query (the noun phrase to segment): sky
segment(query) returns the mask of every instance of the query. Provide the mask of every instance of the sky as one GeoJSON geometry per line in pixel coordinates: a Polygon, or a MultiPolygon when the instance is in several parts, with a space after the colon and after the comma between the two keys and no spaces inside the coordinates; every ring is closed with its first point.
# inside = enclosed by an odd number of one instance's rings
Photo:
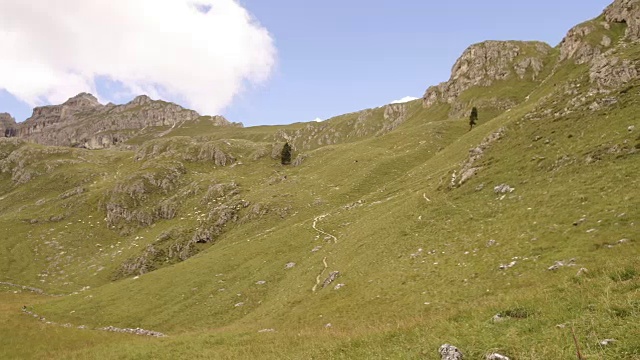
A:
{"type": "Polygon", "coordinates": [[[103,1],[58,0],[54,3],[37,0],[0,0],[0,94],[0,112],[10,112],[19,122],[29,117],[34,106],[57,104],[83,91],[94,93],[101,102],[125,103],[141,94],[177,103],[207,115],[223,115],[229,120],[251,126],[324,120],[337,115],[422,96],[427,87],[448,80],[453,63],[469,45],[486,40],[540,40],[556,46],[572,26],[599,15],[612,0],[539,0],[535,1],[475,0],[434,1],[416,0],[334,0],[312,1],[288,0],[122,0],[103,1]]]}

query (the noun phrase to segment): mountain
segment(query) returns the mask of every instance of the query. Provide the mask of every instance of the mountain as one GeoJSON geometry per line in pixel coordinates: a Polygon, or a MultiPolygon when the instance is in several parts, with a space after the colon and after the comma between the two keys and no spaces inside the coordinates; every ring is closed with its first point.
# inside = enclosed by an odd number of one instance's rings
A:
{"type": "Polygon", "coordinates": [[[191,122],[202,121],[213,127],[238,126],[243,125],[231,123],[221,116],[203,116],[192,110],[185,109],[175,104],[162,101],[155,101],[146,96],[139,96],[125,105],[116,105],[112,104],[102,105],[92,94],[82,93],[59,105],[47,106],[35,108],[31,117],[21,124],[13,124],[15,136],[44,145],[80,147],[90,149],[110,148],[137,136],[161,136],[162,133],[191,122]]]}
{"type": "Polygon", "coordinates": [[[139,98],[124,106],[102,105],[92,96],[83,93],[60,106],[35,109],[33,117],[18,127],[18,136],[0,140],[0,358],[10,358],[417,359],[446,359],[454,344],[468,359],[571,359],[580,356],[591,359],[640,359],[638,290],[640,286],[640,179],[640,77],[640,0],[616,0],[596,18],[574,27],[556,48],[539,42],[490,41],[470,46],[453,66],[450,81],[428,88],[423,99],[345,114],[322,122],[245,128],[215,121],[170,104],[139,98]],[[294,164],[284,167],[278,159],[285,140],[293,146],[294,164]],[[111,132],[120,134],[117,141],[85,145],[111,132]],[[472,107],[478,108],[478,125],[469,130],[468,115],[472,107]]]}

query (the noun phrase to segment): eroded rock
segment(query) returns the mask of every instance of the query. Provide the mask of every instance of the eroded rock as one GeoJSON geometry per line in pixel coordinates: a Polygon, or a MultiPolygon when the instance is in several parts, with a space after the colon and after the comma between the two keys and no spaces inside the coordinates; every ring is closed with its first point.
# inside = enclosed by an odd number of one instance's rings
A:
{"type": "Polygon", "coordinates": [[[463,360],[464,357],[461,351],[456,347],[452,345],[448,344],[442,344],[439,349],[439,353],[441,356],[441,360],[463,360]]]}

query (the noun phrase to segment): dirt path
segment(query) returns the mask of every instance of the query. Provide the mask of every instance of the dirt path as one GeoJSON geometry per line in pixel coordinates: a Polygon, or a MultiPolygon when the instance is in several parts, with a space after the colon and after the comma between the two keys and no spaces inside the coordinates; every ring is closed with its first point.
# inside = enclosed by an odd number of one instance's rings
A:
{"type": "Polygon", "coordinates": [[[312,228],[318,232],[324,235],[330,237],[337,245],[338,241],[337,237],[322,230],[317,228],[317,222],[323,219],[329,215],[326,214],[324,215],[323,215],[315,217],[312,226],[312,228]]]}
{"type": "Polygon", "coordinates": [[[327,270],[328,266],[327,261],[327,257],[324,257],[322,261],[324,266],[324,267],[321,272],[320,272],[316,278],[316,283],[313,287],[311,292],[315,292],[321,281],[321,278],[325,271],[327,270]]]}

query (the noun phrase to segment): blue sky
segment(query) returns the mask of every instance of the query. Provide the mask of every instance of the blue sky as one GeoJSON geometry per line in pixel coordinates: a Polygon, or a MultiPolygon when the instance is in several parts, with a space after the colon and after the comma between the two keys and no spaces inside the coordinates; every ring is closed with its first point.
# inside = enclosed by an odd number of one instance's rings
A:
{"type": "MultiPolygon", "coordinates": [[[[220,112],[231,121],[242,122],[247,126],[263,124],[283,124],[329,117],[366,108],[383,105],[406,96],[421,97],[427,87],[448,79],[452,65],[468,45],[485,40],[541,40],[556,46],[570,27],[600,14],[612,0],[512,1],[498,0],[476,1],[466,0],[442,2],[429,1],[345,0],[304,1],[284,0],[244,0],[240,2],[271,35],[277,52],[276,61],[267,80],[256,84],[245,81],[244,91],[239,92],[220,112]]],[[[9,112],[20,121],[31,115],[31,107],[5,91],[0,90],[0,112],[9,112]]],[[[102,78],[96,82],[100,98],[127,102],[133,94],[121,94],[119,83],[102,78]]],[[[183,97],[165,94],[168,99],[183,103],[183,97]]],[[[184,66],[177,59],[176,66],[184,66]]]]}

